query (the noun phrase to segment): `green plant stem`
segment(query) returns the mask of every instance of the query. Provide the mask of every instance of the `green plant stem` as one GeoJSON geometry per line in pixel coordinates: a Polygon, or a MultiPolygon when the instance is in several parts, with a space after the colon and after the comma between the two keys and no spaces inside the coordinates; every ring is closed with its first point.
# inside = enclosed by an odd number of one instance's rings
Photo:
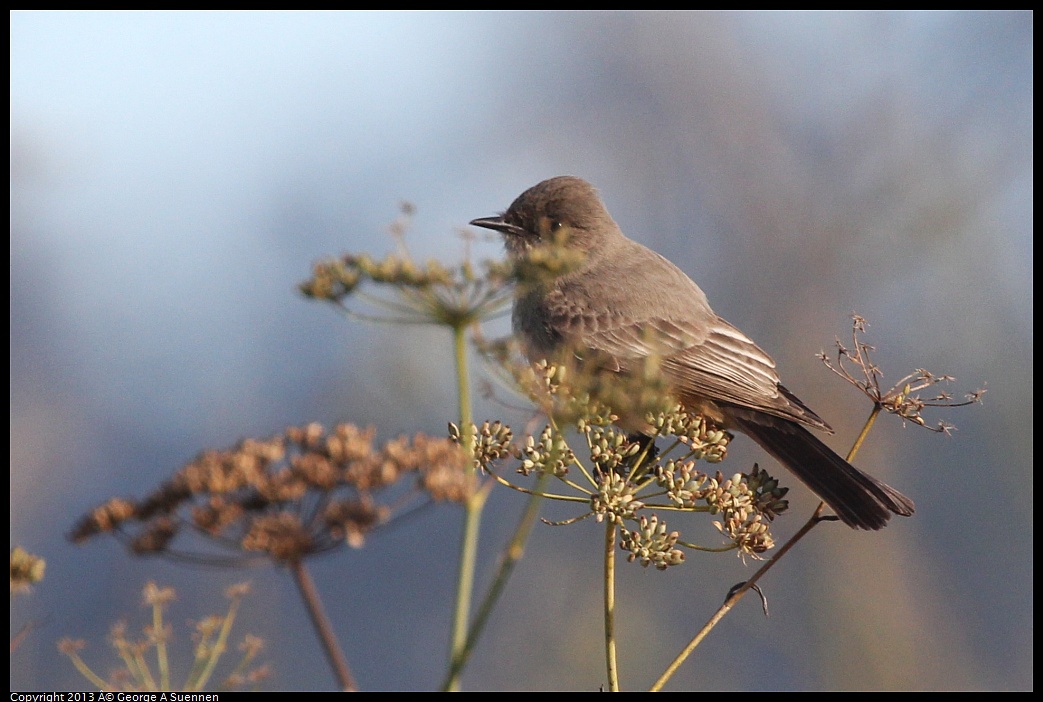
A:
{"type": "MultiPolygon", "coordinates": [[[[472,596],[477,557],[478,538],[481,516],[489,490],[477,490],[465,506],[465,515],[459,563],[458,581],[449,660],[449,674],[445,688],[448,691],[460,691],[460,677],[463,666],[455,663],[462,660],[467,645],[469,613],[472,596]]],[[[466,325],[459,324],[453,327],[453,337],[455,354],[462,446],[469,455],[473,454],[474,442],[472,412],[470,398],[466,340],[466,325]]]]}
{"type": "Polygon", "coordinates": [[[466,326],[453,326],[453,336],[458,395],[458,402],[461,431],[465,440],[465,447],[469,452],[473,452],[473,442],[474,438],[472,427],[473,422],[469,383],[469,375],[466,338],[466,326]]]}
{"type": "Polygon", "coordinates": [[[240,598],[233,598],[228,612],[224,618],[217,640],[210,648],[206,665],[199,675],[198,679],[190,681],[186,686],[193,691],[203,690],[210,679],[217,664],[227,647],[227,640],[232,628],[240,602],[240,598]]]}
{"type": "Polygon", "coordinates": [[[321,600],[310,576],[302,561],[290,562],[289,568],[293,576],[327,657],[342,690],[347,691],[358,691],[357,686],[322,605],[321,600]]]}
{"type": "Polygon", "coordinates": [[[617,527],[614,521],[606,520],[604,574],[604,606],[605,628],[605,648],[608,688],[612,692],[620,692],[618,676],[614,614],[615,616],[615,590],[614,586],[615,564],[615,546],[617,527]]]}
{"type": "Polygon", "coordinates": [[[452,645],[450,660],[450,673],[443,688],[447,691],[459,691],[461,683],[460,676],[464,665],[455,663],[464,659],[467,646],[469,613],[473,592],[474,575],[476,569],[478,536],[482,511],[489,492],[488,488],[482,488],[465,505],[465,516],[459,566],[457,595],[453,622],[452,645]]]}
{"type": "Polygon", "coordinates": [[[870,430],[874,424],[882,409],[882,405],[876,404],[871,412],[860,433],[856,439],[851,449],[847,455],[846,459],[849,463],[853,461],[861,447],[870,430]]]}
{"type": "Polygon", "coordinates": [[[492,583],[477,611],[474,619],[469,629],[464,647],[451,662],[451,666],[441,687],[442,691],[448,691],[452,682],[459,674],[467,663],[494,607],[502,593],[517,563],[523,556],[528,537],[539,513],[540,499],[539,492],[548,477],[545,473],[538,478],[525,510],[507,546],[502,554],[492,583]]]}
{"type": "MultiPolygon", "coordinates": [[[[826,505],[822,502],[807,522],[748,580],[731,594],[720,607],[668,667],[650,689],[653,693],[660,691],[680,666],[709,633],[739,601],[767,572],[813,528],[823,520],[821,515],[826,505]]],[[[846,458],[848,462],[853,461],[881,410],[880,405],[875,405],[846,458]]]]}
{"type": "Polygon", "coordinates": [[[162,614],[163,606],[160,602],[153,602],[153,629],[157,644],[156,648],[157,664],[160,674],[160,682],[162,690],[170,690],[169,658],[166,643],[167,643],[162,614]]]}
{"type": "Polygon", "coordinates": [[[78,654],[74,653],[67,654],[74,665],[81,674],[99,690],[107,690],[111,689],[109,682],[102,679],[90,669],[78,654]]]}

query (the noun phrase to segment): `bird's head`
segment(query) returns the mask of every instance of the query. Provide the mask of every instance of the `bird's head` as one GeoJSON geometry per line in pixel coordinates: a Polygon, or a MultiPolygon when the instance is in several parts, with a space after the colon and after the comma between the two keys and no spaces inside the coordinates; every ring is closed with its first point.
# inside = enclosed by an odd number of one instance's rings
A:
{"type": "Polygon", "coordinates": [[[543,181],[527,190],[515,199],[506,212],[498,216],[475,219],[469,224],[497,231],[504,235],[506,248],[511,256],[522,256],[536,246],[554,243],[590,256],[603,246],[606,239],[615,236],[621,236],[618,227],[609,214],[595,188],[583,179],[572,176],[560,176],[543,181]]]}

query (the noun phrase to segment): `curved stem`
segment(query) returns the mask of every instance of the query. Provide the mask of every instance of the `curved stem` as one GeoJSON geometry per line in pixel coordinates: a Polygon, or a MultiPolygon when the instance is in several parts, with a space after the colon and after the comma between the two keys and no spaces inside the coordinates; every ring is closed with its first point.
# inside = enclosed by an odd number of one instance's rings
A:
{"type": "MultiPolygon", "coordinates": [[[[747,581],[733,592],[668,667],[649,690],[655,692],[660,691],[680,666],[709,633],[738,602],[767,572],[813,528],[823,520],[821,514],[826,505],[822,502],[811,517],[796,534],[792,537],[747,581]]],[[[882,408],[876,404],[847,456],[849,463],[853,460],[873,425],[882,408]]]]}
{"type": "Polygon", "coordinates": [[[293,576],[327,657],[342,690],[347,691],[359,691],[322,605],[321,600],[310,576],[302,561],[290,562],[289,568],[293,576]]]}
{"type": "MultiPolygon", "coordinates": [[[[543,480],[548,474],[544,473],[540,475],[540,478],[532,489],[522,487],[512,483],[495,472],[490,468],[486,466],[486,472],[494,478],[497,482],[506,487],[531,496],[535,498],[542,498],[561,501],[589,504],[591,497],[582,497],[553,493],[541,492],[543,480]]],[[[589,495],[594,494],[574,484],[559,478],[568,485],[575,488],[579,492],[584,492],[589,495]]]]}

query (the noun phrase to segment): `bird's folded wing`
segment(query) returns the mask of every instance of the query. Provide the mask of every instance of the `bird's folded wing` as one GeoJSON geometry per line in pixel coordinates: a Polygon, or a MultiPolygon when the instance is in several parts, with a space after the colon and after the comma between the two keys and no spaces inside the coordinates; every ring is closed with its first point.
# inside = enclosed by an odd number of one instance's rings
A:
{"type": "Polygon", "coordinates": [[[829,430],[829,426],[780,384],[773,359],[740,331],[722,319],[716,318],[703,328],[663,319],[644,320],[638,323],[602,329],[583,338],[584,346],[615,358],[620,369],[625,370],[637,360],[658,355],[664,372],[682,396],[705,398],[769,413],[815,427],[829,430]]]}

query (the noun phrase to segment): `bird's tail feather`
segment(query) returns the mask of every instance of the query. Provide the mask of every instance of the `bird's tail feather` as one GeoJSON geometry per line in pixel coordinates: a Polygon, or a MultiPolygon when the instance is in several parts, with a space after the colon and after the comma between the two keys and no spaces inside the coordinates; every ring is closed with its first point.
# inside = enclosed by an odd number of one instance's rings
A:
{"type": "Polygon", "coordinates": [[[793,473],[833,509],[842,521],[852,527],[873,530],[884,528],[892,513],[904,516],[912,515],[915,507],[913,501],[898,491],[855,468],[802,426],[794,422],[774,417],[770,422],[761,417],[731,417],[738,429],[752,438],[793,473]]]}

